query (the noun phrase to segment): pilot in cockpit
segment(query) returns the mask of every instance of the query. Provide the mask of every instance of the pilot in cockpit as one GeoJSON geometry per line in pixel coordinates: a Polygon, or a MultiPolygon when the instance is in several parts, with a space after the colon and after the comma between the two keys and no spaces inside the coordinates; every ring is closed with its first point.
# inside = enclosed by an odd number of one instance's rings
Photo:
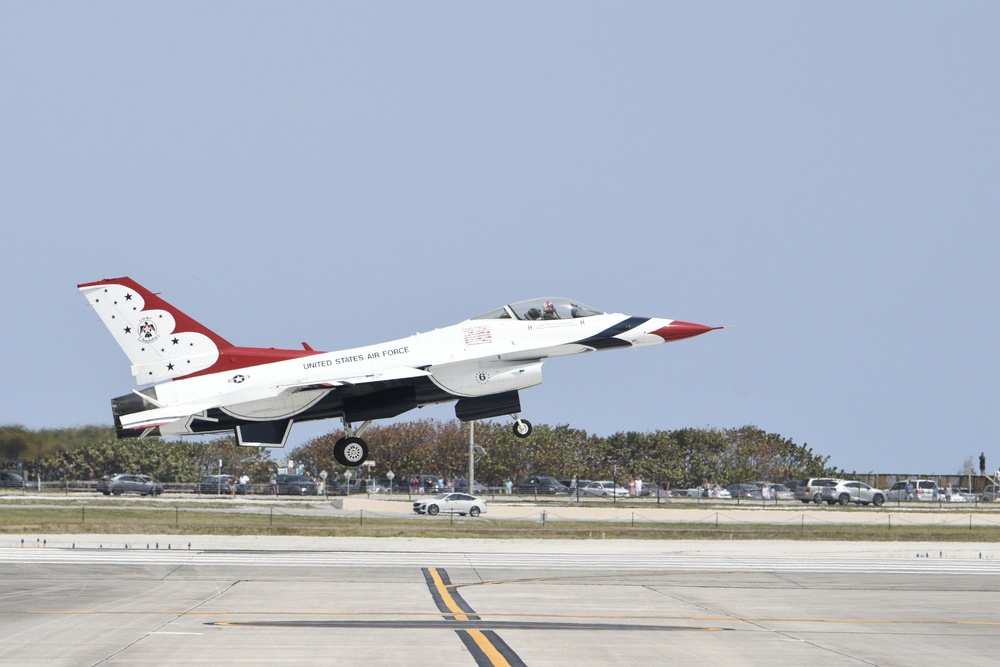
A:
{"type": "Polygon", "coordinates": [[[559,319],[559,315],[556,312],[554,304],[550,301],[546,301],[544,308],[543,319],[549,320],[552,319],[559,319]]]}

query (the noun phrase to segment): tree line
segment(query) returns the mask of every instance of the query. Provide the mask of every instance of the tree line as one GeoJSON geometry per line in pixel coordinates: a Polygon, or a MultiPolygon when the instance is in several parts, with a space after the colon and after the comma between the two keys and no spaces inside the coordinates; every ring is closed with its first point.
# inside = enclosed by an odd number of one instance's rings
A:
{"type": "MultiPolygon", "coordinates": [[[[828,466],[829,457],[816,454],[809,447],[751,425],[728,429],[696,428],[648,432],[619,432],[605,438],[565,425],[536,425],[530,438],[517,438],[506,423],[476,422],[474,442],[487,452],[475,461],[476,480],[497,487],[509,479],[516,484],[527,475],[544,474],[563,479],[640,479],[677,488],[689,488],[708,482],[723,484],[751,480],[781,481],[806,476],[845,476],[845,472],[828,466]]],[[[249,474],[255,483],[263,483],[286,457],[315,475],[324,470],[336,476],[347,470],[334,462],[332,445],[344,434],[338,430],[312,439],[282,455],[281,462],[274,460],[269,449],[237,446],[233,437],[223,437],[206,442],[152,438],[118,440],[112,428],[96,426],[62,429],[29,430],[19,426],[0,426],[0,465],[46,480],[86,480],[123,472],[148,474],[162,482],[192,483],[205,473],[249,474]]],[[[455,420],[423,419],[371,427],[364,433],[374,465],[369,472],[375,477],[384,477],[391,470],[397,478],[412,474],[434,474],[450,479],[466,478],[469,452],[468,425],[455,420]]]]}

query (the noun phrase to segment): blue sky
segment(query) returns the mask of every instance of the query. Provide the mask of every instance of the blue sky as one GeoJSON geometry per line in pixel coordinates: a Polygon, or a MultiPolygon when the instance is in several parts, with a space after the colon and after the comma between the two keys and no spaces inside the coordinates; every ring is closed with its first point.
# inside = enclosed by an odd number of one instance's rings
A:
{"type": "MultiPolygon", "coordinates": [[[[0,16],[0,211],[6,308],[0,421],[36,428],[110,423],[109,399],[132,389],[128,363],[75,287],[79,283],[128,274],[238,345],[338,349],[399,338],[459,321],[507,302],[543,295],[565,295],[604,310],[733,327],[655,348],[596,354],[546,363],[544,385],[522,392],[523,415],[535,423],[567,424],[605,436],[618,431],[754,425],[806,444],[848,470],[950,474],[984,450],[991,468],[1000,463],[1000,443],[994,426],[1000,373],[998,337],[1000,6],[988,2],[704,3],[641,2],[377,3],[373,2],[1,3],[0,16]]],[[[293,445],[340,426],[330,420],[293,428],[293,445]]],[[[451,419],[452,407],[439,405],[407,416],[451,419]]]]}

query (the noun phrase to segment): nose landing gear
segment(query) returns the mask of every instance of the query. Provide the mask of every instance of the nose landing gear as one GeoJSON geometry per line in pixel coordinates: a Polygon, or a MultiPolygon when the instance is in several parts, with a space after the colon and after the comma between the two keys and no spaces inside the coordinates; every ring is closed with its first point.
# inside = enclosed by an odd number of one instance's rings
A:
{"type": "Polygon", "coordinates": [[[532,426],[530,422],[513,415],[512,416],[515,420],[513,427],[513,433],[520,438],[526,438],[532,433],[532,426]]]}
{"type": "Polygon", "coordinates": [[[345,437],[338,440],[334,446],[334,458],[338,464],[348,467],[356,467],[364,463],[368,456],[368,449],[367,444],[362,438],[358,437],[371,424],[371,420],[366,421],[356,432],[352,424],[343,419],[345,437]]]}

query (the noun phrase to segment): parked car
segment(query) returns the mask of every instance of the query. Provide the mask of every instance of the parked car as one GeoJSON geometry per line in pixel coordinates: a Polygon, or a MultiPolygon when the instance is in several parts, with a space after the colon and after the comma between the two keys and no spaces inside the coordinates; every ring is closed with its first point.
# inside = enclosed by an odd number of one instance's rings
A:
{"type": "Polygon", "coordinates": [[[14,488],[21,489],[25,488],[25,482],[23,477],[19,473],[11,471],[0,471],[0,488],[14,488]]]}
{"type": "Polygon", "coordinates": [[[984,491],[979,496],[980,501],[990,502],[997,501],[1000,497],[1000,486],[996,485],[989,485],[984,488],[984,491]]]}
{"type": "Polygon", "coordinates": [[[628,489],[620,485],[616,485],[613,481],[589,481],[591,482],[578,483],[576,490],[580,495],[584,495],[602,497],[628,497],[629,493],[628,489]]]}
{"type": "Polygon", "coordinates": [[[305,475],[299,475],[285,474],[277,476],[277,494],[282,495],[317,495],[318,489],[318,485],[305,475]]]}
{"type": "Polygon", "coordinates": [[[160,495],[164,491],[164,486],[147,475],[121,474],[107,475],[100,478],[97,485],[97,490],[105,495],[120,495],[124,493],[137,493],[144,496],[149,495],[160,495]]]}
{"type": "Polygon", "coordinates": [[[830,504],[846,505],[850,503],[858,503],[864,505],[873,504],[879,507],[886,501],[885,492],[858,481],[842,481],[834,485],[822,487],[821,495],[823,500],[830,504]]]}
{"type": "Polygon", "coordinates": [[[563,479],[558,481],[568,488],[571,494],[577,494],[577,488],[584,486],[592,482],[591,480],[585,479],[563,479]]]}
{"type": "Polygon", "coordinates": [[[782,484],[793,494],[793,499],[795,490],[798,485],[807,480],[796,479],[794,480],[788,480],[782,484]]]}
{"type": "Polygon", "coordinates": [[[568,494],[570,489],[561,483],[553,477],[549,476],[543,476],[533,475],[525,478],[517,488],[517,493],[524,494],[568,494]]]}
{"type": "Polygon", "coordinates": [[[794,490],[794,498],[804,503],[813,502],[817,504],[822,503],[822,488],[825,486],[831,486],[842,480],[834,478],[805,478],[797,483],[794,490]]]}
{"type": "Polygon", "coordinates": [[[706,486],[688,489],[687,493],[688,497],[717,498],[726,499],[733,498],[727,489],[715,484],[709,484],[706,486]]]}
{"type": "Polygon", "coordinates": [[[940,498],[947,502],[973,502],[976,500],[976,496],[967,488],[956,487],[948,488],[947,487],[939,490],[939,498],[940,498]]]}
{"type": "Polygon", "coordinates": [[[915,480],[904,480],[898,481],[886,492],[886,499],[891,501],[910,500],[919,500],[928,501],[937,499],[939,491],[936,482],[932,480],[922,479],[915,480]]]}
{"type": "Polygon", "coordinates": [[[448,492],[439,494],[432,498],[413,501],[413,511],[418,514],[427,514],[433,516],[441,512],[450,513],[456,513],[463,517],[467,514],[472,517],[476,517],[486,511],[486,502],[468,494],[457,492],[448,492]]]}
{"type": "MultiPolygon", "coordinates": [[[[454,491],[467,493],[469,492],[467,480],[463,479],[455,480],[453,487],[454,491]]],[[[474,479],[472,493],[477,494],[489,494],[489,488],[480,482],[475,480],[474,479]]]]}
{"type": "Polygon", "coordinates": [[[205,475],[195,485],[193,489],[193,493],[200,494],[218,495],[223,494],[228,495],[234,492],[234,489],[230,487],[235,484],[235,480],[229,475],[205,475]]]}
{"type": "Polygon", "coordinates": [[[735,483],[727,486],[726,490],[730,493],[730,497],[735,498],[760,499],[763,497],[761,487],[754,483],[735,483]]]}
{"type": "Polygon", "coordinates": [[[756,482],[762,493],[765,486],[770,488],[769,494],[770,498],[768,499],[787,500],[794,499],[794,495],[792,490],[788,488],[785,484],[768,482],[756,482]]]}

